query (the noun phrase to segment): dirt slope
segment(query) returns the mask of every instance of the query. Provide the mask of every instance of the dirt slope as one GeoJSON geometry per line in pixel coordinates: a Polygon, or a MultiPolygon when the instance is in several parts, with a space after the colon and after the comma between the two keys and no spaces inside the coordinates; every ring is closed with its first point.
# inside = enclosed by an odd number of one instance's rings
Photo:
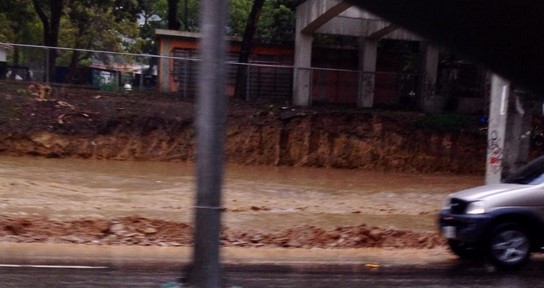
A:
{"type": "MultiPolygon", "coordinates": [[[[324,167],[410,172],[439,172],[470,173],[484,171],[485,134],[478,131],[476,122],[450,129],[424,129],[425,115],[412,112],[359,110],[345,107],[316,107],[305,109],[268,104],[260,105],[231,100],[227,120],[227,133],[226,155],[229,162],[251,165],[278,165],[324,167]]],[[[0,153],[13,156],[30,155],[49,157],[68,157],[125,160],[192,161],[195,154],[195,145],[193,125],[194,105],[192,99],[178,99],[168,95],[112,93],[99,91],[56,88],[42,99],[38,99],[34,90],[18,83],[0,82],[0,153]]]]}

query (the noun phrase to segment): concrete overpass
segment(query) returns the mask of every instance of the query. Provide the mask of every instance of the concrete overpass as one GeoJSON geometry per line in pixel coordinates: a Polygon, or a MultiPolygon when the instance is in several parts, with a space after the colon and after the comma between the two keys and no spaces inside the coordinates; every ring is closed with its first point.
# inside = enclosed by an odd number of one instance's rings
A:
{"type": "MultiPolygon", "coordinates": [[[[492,78],[490,114],[487,183],[499,182],[503,158],[509,158],[510,164],[527,160],[526,151],[521,151],[520,146],[528,146],[525,132],[528,115],[519,103],[521,97],[516,97],[516,109],[508,109],[508,98],[513,86],[540,96],[544,94],[544,17],[544,0],[451,0],[445,1],[425,0],[306,0],[297,9],[296,46],[293,102],[297,105],[311,105],[310,86],[311,47],[314,33],[322,33],[360,37],[360,83],[357,107],[373,107],[374,78],[377,42],[380,38],[432,42],[452,50],[484,66],[498,76],[492,78]],[[505,126],[509,128],[509,134],[505,133],[505,126]],[[510,120],[506,122],[507,113],[510,120]]],[[[434,110],[432,106],[438,96],[434,93],[438,55],[437,46],[425,44],[423,71],[424,77],[420,99],[423,111],[434,110]]]]}
{"type": "Polygon", "coordinates": [[[311,47],[314,33],[355,36],[361,38],[360,53],[361,87],[357,103],[358,107],[372,107],[376,51],[376,44],[379,39],[397,39],[423,42],[424,61],[422,71],[424,78],[420,93],[422,101],[420,105],[423,110],[435,110],[433,106],[439,99],[433,98],[438,58],[437,46],[430,44],[431,42],[455,51],[473,61],[484,65],[487,69],[508,79],[516,86],[539,94],[544,91],[544,82],[540,75],[544,66],[544,24],[542,17],[544,13],[544,1],[536,0],[508,0],[504,1],[484,0],[454,0],[444,1],[422,0],[308,0],[301,3],[297,8],[295,71],[293,102],[298,105],[310,105],[310,73],[311,59],[311,47]]]}
{"type": "Polygon", "coordinates": [[[540,95],[544,93],[543,69],[544,65],[544,1],[538,0],[449,0],[445,1],[427,0],[347,0],[353,5],[360,7],[443,46],[458,52],[474,61],[481,63],[488,69],[510,80],[513,84],[540,95]]]}
{"type": "Polygon", "coordinates": [[[358,107],[372,107],[374,102],[374,96],[376,65],[378,41],[382,39],[391,39],[411,41],[420,41],[424,56],[424,64],[422,68],[424,77],[419,94],[424,95],[420,104],[424,110],[436,110],[436,101],[434,93],[434,87],[436,83],[438,63],[438,47],[427,40],[367,11],[354,6],[347,1],[331,0],[308,0],[297,7],[297,17],[295,47],[295,59],[294,88],[293,101],[295,105],[306,106],[311,105],[310,89],[311,77],[312,42],[315,34],[326,34],[358,37],[360,41],[359,50],[360,84],[357,102],[358,107]]]}

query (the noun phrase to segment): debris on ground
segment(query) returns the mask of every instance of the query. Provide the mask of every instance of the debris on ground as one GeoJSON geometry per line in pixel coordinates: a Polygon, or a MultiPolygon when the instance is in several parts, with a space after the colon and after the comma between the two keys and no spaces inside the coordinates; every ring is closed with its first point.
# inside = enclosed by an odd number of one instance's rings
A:
{"type": "MultiPolygon", "coordinates": [[[[0,242],[16,242],[31,243],[36,242],[105,245],[177,246],[185,246],[192,245],[193,228],[189,224],[138,217],[122,217],[109,220],[103,219],[83,219],[71,221],[64,221],[52,220],[41,217],[22,217],[0,216],[0,242]]],[[[225,246],[248,247],[312,248],[393,248],[397,249],[410,248],[429,249],[445,245],[438,233],[422,231],[413,231],[381,228],[364,225],[339,227],[332,229],[327,229],[306,225],[275,232],[241,231],[224,228],[221,234],[221,244],[225,246]]],[[[369,264],[368,268],[378,268],[369,264]]]]}

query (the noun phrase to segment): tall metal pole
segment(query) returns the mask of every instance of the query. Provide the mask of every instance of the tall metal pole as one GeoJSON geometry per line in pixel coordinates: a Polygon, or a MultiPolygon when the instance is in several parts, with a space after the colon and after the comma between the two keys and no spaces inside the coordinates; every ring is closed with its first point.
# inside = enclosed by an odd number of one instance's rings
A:
{"type": "Polygon", "coordinates": [[[221,216],[221,191],[223,172],[226,107],[226,70],[225,66],[226,54],[225,29],[227,21],[227,0],[202,0],[201,5],[201,30],[202,36],[200,47],[201,60],[199,79],[199,94],[197,104],[196,129],[197,135],[197,159],[196,163],[197,189],[195,213],[195,227],[193,259],[193,263],[188,280],[189,284],[199,287],[205,287],[214,288],[223,286],[219,248],[220,242],[221,216]]]}
{"type": "Polygon", "coordinates": [[[510,87],[509,82],[497,75],[492,75],[491,82],[491,89],[489,114],[488,133],[487,160],[486,165],[486,173],[485,184],[496,184],[501,182],[502,166],[504,150],[506,124],[507,118],[509,94],[510,94],[510,87]]]}

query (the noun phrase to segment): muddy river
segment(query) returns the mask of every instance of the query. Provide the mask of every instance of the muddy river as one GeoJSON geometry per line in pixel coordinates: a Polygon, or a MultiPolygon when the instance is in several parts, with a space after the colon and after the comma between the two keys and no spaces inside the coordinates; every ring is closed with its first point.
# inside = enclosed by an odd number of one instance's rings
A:
{"type": "MultiPolygon", "coordinates": [[[[483,184],[483,175],[431,175],[388,173],[378,173],[356,170],[240,166],[228,165],[224,179],[223,204],[226,209],[223,219],[224,226],[233,228],[278,230],[304,224],[326,227],[363,224],[420,230],[434,230],[436,213],[440,208],[443,199],[449,192],[483,184]]],[[[195,184],[193,163],[107,161],[66,159],[20,158],[0,157],[0,210],[2,215],[40,215],[56,220],[69,220],[87,217],[108,218],[123,216],[138,216],[183,222],[192,222],[195,184]]]]}

